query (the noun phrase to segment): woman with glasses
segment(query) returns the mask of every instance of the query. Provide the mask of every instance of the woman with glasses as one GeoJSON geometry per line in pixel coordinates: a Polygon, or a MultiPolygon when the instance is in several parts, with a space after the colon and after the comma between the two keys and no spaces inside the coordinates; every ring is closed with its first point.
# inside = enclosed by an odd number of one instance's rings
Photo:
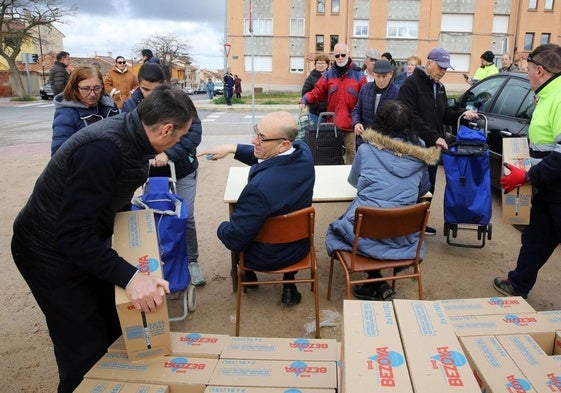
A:
{"type": "Polygon", "coordinates": [[[55,110],[52,128],[53,128],[53,134],[51,146],[51,155],[54,155],[64,142],[80,129],[101,119],[118,114],[119,110],[114,101],[109,95],[105,93],[102,76],[100,72],[97,68],[89,67],[78,67],[73,71],[67,84],[62,94],[55,97],[54,101],[55,105],[55,110]]]}
{"type": "Polygon", "coordinates": [[[134,90],[138,86],[137,79],[133,72],[129,70],[125,58],[122,56],[117,56],[114,66],[106,75],[104,85],[106,93],[107,91],[115,102],[118,108],[121,109],[124,103],[131,95],[134,90]]]}
{"type": "MultiPolygon", "coordinates": [[[[318,81],[321,77],[327,70],[329,66],[329,59],[325,54],[321,54],[316,56],[314,62],[314,69],[310,73],[304,83],[302,90],[302,96],[313,89],[318,81]]],[[[326,100],[313,104],[309,104],[308,113],[310,121],[315,125],[318,121],[319,113],[327,111],[327,100],[326,100]]]]}

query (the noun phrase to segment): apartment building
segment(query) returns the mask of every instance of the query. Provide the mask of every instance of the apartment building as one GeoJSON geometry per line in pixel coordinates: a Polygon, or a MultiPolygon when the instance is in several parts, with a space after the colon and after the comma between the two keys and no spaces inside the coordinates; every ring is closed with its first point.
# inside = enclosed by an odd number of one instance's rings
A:
{"type": "Polygon", "coordinates": [[[526,64],[525,58],[531,50],[542,43],[559,41],[560,3],[552,0],[289,0],[229,0],[227,14],[227,39],[230,46],[228,64],[234,74],[239,74],[248,90],[251,84],[266,91],[296,91],[300,89],[306,77],[313,67],[313,59],[318,53],[332,54],[334,45],[338,42],[348,43],[351,57],[358,65],[362,64],[366,50],[372,48],[382,52],[389,52],[400,63],[412,54],[424,59],[432,47],[443,47],[449,51],[454,69],[449,71],[443,81],[452,90],[462,91],[466,88],[462,73],[473,75],[480,63],[480,54],[489,49],[497,55],[496,62],[500,68],[500,54],[509,53],[524,71],[526,64]]]}

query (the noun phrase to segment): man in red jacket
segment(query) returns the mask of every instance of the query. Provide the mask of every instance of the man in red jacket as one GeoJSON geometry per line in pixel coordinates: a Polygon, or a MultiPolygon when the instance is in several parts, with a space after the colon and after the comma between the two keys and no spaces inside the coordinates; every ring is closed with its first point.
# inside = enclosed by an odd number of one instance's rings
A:
{"type": "Polygon", "coordinates": [[[325,72],[315,85],[314,89],[304,95],[300,102],[305,105],[319,102],[327,100],[327,111],[336,113],[336,127],[344,132],[345,163],[349,165],[353,162],[355,156],[356,148],[355,136],[352,125],[351,113],[357,102],[360,89],[367,82],[363,72],[357,68],[348,54],[348,48],[346,44],[342,43],[337,43],[334,48],[334,53],[335,61],[333,65],[329,70],[325,72]]]}

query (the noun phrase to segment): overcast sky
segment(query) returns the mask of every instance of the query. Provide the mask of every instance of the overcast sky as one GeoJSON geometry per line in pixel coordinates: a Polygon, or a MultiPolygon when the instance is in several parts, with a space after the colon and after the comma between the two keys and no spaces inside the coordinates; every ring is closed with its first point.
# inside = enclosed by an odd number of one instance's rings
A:
{"type": "Polygon", "coordinates": [[[74,0],[61,0],[62,3],[75,5],[77,9],[75,16],[66,18],[63,24],[54,24],[64,35],[64,50],[77,57],[93,57],[95,54],[107,56],[110,51],[114,57],[121,55],[129,59],[133,57],[140,58],[140,54],[135,50],[143,40],[154,34],[164,34],[173,33],[181,39],[188,41],[191,48],[190,54],[193,62],[200,67],[214,70],[224,68],[224,46],[225,0],[74,0]]]}

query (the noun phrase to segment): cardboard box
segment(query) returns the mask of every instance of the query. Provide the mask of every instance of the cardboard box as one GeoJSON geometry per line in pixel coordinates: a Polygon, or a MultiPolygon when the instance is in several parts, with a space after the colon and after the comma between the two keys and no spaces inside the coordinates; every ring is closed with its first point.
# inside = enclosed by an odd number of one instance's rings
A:
{"type": "Polygon", "coordinates": [[[229,337],[220,357],[224,359],[243,359],[266,360],[296,360],[319,361],[331,361],[335,362],[337,358],[336,352],[337,346],[336,340],[332,339],[282,338],[250,337],[229,337]]]}
{"type": "MultiPolygon", "coordinates": [[[[532,184],[526,184],[502,195],[502,204],[503,222],[507,224],[512,224],[525,225],[529,224],[530,213],[532,193],[532,184]]],[[[528,140],[525,136],[520,138],[503,138],[503,149],[502,162],[511,164],[527,171],[531,166],[528,144],[528,140]]],[[[503,172],[509,173],[509,170],[503,167],[503,172]]]]}
{"type": "Polygon", "coordinates": [[[509,355],[523,372],[535,390],[540,393],[561,392],[561,368],[557,362],[550,358],[529,335],[508,335],[504,336],[498,336],[497,339],[509,355]]]}
{"type": "Polygon", "coordinates": [[[337,392],[333,389],[322,389],[292,388],[274,388],[252,387],[219,386],[208,386],[205,391],[205,393],[333,393],[337,392]]]}
{"type": "Polygon", "coordinates": [[[98,380],[84,379],[74,391],[74,393],[168,393],[169,391],[168,386],[162,385],[129,383],[106,380],[98,380]]]}
{"type": "Polygon", "coordinates": [[[527,393],[536,392],[522,372],[500,344],[496,338],[492,336],[477,336],[475,337],[462,337],[460,340],[475,377],[478,382],[482,392],[491,393],[497,393],[502,392],[506,393],[523,392],[527,393]]]}
{"type": "Polygon", "coordinates": [[[171,393],[203,393],[207,385],[218,360],[206,358],[188,358],[180,356],[169,356],[138,362],[129,362],[126,354],[106,353],[86,374],[85,379],[104,379],[127,382],[168,385],[171,393]]]}
{"type": "Polygon", "coordinates": [[[521,297],[516,296],[514,297],[496,297],[482,298],[460,299],[453,299],[439,300],[447,316],[485,315],[512,313],[532,313],[537,311],[521,297]]]}
{"type": "Polygon", "coordinates": [[[367,393],[375,391],[394,392],[413,392],[408,369],[396,319],[391,302],[379,302],[348,300],[344,300],[343,322],[342,391],[352,393],[367,393]]]}
{"type": "Polygon", "coordinates": [[[480,390],[462,348],[444,311],[441,303],[431,301],[395,299],[393,303],[410,373],[411,380],[415,393],[479,392],[480,390]]]}
{"type": "MultiPolygon", "coordinates": [[[[168,311],[163,289],[161,291],[164,301],[161,307],[155,312],[146,313],[136,310],[128,298],[124,289],[116,286],[115,293],[115,300],[127,352],[131,361],[143,360],[171,354],[171,343],[168,311]]],[[[152,210],[136,210],[138,211],[123,212],[116,215],[114,227],[113,246],[120,256],[139,269],[141,274],[152,275],[162,278],[162,273],[154,215],[152,210]]]]}
{"type": "Polygon", "coordinates": [[[336,365],[334,361],[329,362],[294,360],[252,360],[230,359],[220,359],[210,379],[209,385],[222,386],[251,387],[275,387],[280,388],[289,386],[295,388],[312,388],[335,389],[337,385],[336,365]]]}
{"type": "Polygon", "coordinates": [[[555,330],[552,324],[542,315],[538,313],[522,314],[507,314],[486,315],[468,316],[453,316],[449,317],[451,322],[458,337],[494,335],[496,336],[509,335],[527,334],[531,335],[546,353],[552,354],[555,335],[555,330]]]}
{"type": "Polygon", "coordinates": [[[553,355],[561,355],[561,331],[557,331],[556,334],[554,346],[553,355]]]}
{"type": "MultiPolygon", "coordinates": [[[[228,341],[229,336],[225,335],[198,333],[171,332],[171,354],[191,357],[218,358],[222,352],[228,341]]],[[[108,348],[108,352],[113,353],[127,353],[123,336],[121,336],[108,348]]]]}

